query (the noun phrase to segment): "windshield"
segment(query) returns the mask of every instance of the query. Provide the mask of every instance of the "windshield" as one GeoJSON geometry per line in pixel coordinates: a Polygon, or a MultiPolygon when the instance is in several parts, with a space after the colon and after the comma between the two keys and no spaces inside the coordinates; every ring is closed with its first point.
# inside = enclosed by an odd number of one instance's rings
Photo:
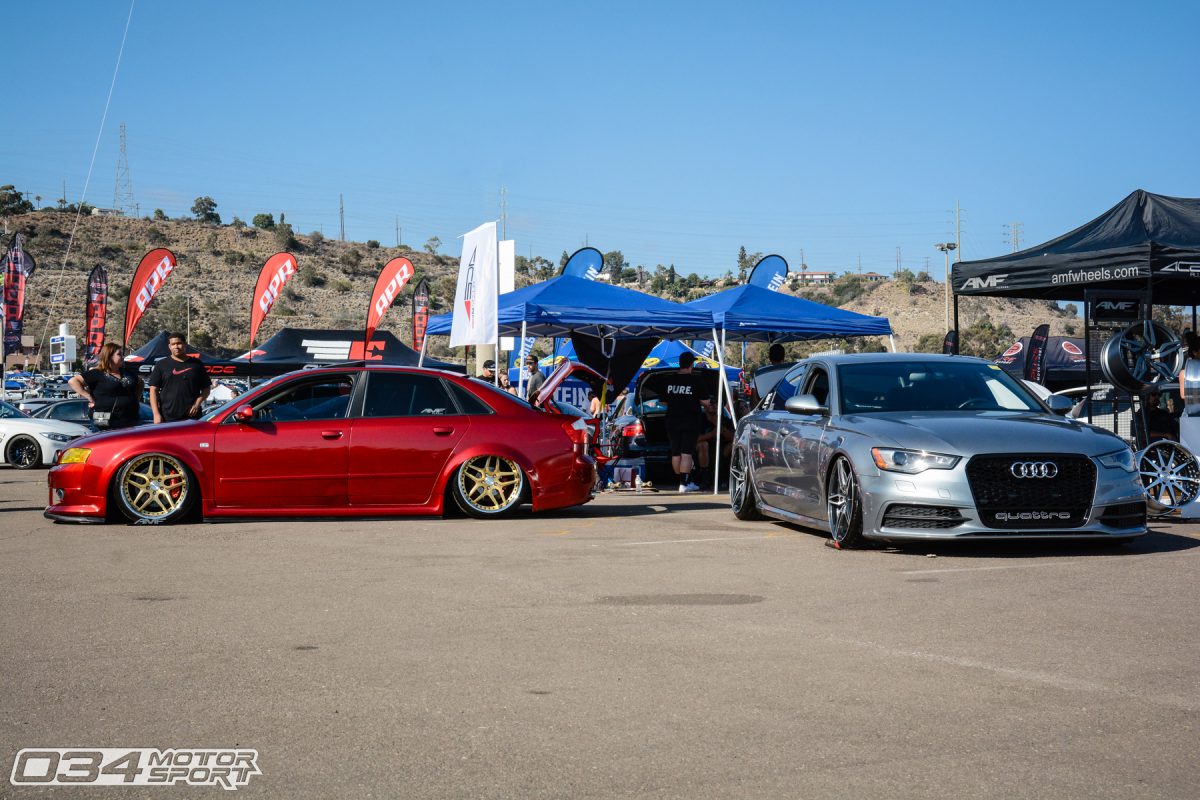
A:
{"type": "Polygon", "coordinates": [[[0,401],[0,419],[15,418],[22,418],[28,416],[14,406],[6,402],[0,401]]]}
{"type": "Polygon", "coordinates": [[[947,359],[943,361],[882,362],[842,365],[838,367],[842,414],[880,412],[974,410],[995,411],[1044,411],[1043,407],[1016,381],[995,365],[969,361],[947,359]]]}

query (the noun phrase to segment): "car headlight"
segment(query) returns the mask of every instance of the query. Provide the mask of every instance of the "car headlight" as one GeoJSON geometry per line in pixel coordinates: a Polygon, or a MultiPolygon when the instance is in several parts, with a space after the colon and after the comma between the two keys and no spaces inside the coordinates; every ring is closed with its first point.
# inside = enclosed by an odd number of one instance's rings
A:
{"type": "Polygon", "coordinates": [[[1127,472],[1136,472],[1136,457],[1132,450],[1126,447],[1120,450],[1097,456],[1094,459],[1104,467],[1120,469],[1127,472]]]}
{"type": "Polygon", "coordinates": [[[79,463],[86,463],[92,451],[87,448],[82,448],[76,447],[66,449],[60,453],[57,464],[79,463]]]}
{"type": "Polygon", "coordinates": [[[58,433],[44,432],[39,432],[38,435],[56,442],[69,442],[79,437],[71,435],[58,433]]]}
{"type": "Polygon", "coordinates": [[[930,469],[952,469],[960,460],[959,456],[940,454],[914,450],[875,447],[871,451],[876,466],[883,470],[914,474],[920,473],[930,469]]]}

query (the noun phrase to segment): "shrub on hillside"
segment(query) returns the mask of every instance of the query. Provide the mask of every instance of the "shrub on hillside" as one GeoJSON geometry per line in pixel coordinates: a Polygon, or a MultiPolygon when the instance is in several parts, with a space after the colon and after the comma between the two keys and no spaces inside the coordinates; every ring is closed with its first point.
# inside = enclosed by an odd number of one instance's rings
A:
{"type": "Polygon", "coordinates": [[[252,223],[254,227],[266,230],[270,230],[275,228],[275,221],[272,213],[261,213],[256,215],[252,219],[252,223]]]}

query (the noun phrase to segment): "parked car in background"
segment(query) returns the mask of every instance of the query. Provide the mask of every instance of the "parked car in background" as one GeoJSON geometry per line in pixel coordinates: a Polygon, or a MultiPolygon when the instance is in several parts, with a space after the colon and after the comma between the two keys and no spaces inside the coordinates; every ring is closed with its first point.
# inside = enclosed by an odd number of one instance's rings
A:
{"type": "Polygon", "coordinates": [[[88,429],[80,425],[63,421],[33,419],[9,403],[0,401],[0,464],[6,464],[19,469],[29,469],[39,466],[48,466],[54,463],[58,453],[75,440],[89,433],[88,429]]]}
{"type": "MultiPolygon", "coordinates": [[[[80,398],[75,399],[56,400],[40,405],[29,415],[33,418],[42,419],[52,419],[77,423],[86,427],[94,433],[98,430],[92,420],[92,413],[87,400],[80,398]]],[[[139,403],[139,424],[153,424],[153,413],[151,407],[145,403],[139,403]]]]}
{"type": "Polygon", "coordinates": [[[197,509],[206,517],[437,515],[454,505],[469,515],[484,518],[503,516],[528,502],[536,512],[589,502],[595,481],[595,463],[589,451],[589,427],[583,419],[532,405],[482,381],[438,370],[357,364],[293,372],[270,381],[195,420],[96,434],[64,452],[49,476],[50,502],[45,515],[55,520],[97,522],[114,516],[152,523],[175,522],[197,509]]]}
{"type": "Polygon", "coordinates": [[[996,365],[978,359],[956,356],[909,354],[860,354],[814,357],[795,365],[753,411],[739,422],[731,470],[731,506],[740,519],[771,517],[830,532],[835,543],[849,548],[869,540],[990,539],[1130,539],[1146,532],[1146,505],[1132,450],[1116,435],[1062,416],[1071,407],[1066,399],[1050,397],[1046,406],[996,365]]]}

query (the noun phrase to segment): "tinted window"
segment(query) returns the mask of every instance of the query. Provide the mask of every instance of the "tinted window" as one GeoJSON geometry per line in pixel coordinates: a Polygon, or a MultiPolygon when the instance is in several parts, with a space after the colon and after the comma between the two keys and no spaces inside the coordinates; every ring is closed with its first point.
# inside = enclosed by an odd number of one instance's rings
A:
{"type": "Polygon", "coordinates": [[[820,406],[827,406],[829,388],[829,381],[828,376],[824,369],[817,368],[813,370],[806,383],[804,393],[812,395],[820,406]]]}
{"type": "Polygon", "coordinates": [[[434,376],[409,373],[373,373],[369,379],[363,413],[364,417],[438,416],[458,413],[457,408],[448,393],[442,380],[434,376]]]}
{"type": "Polygon", "coordinates": [[[798,394],[800,385],[806,374],[808,369],[807,365],[801,365],[786,375],[776,386],[771,397],[771,408],[775,410],[783,410],[787,399],[798,394]]]}
{"type": "Polygon", "coordinates": [[[256,419],[276,422],[345,418],[354,382],[349,376],[329,376],[321,379],[293,383],[255,404],[256,419]]]}
{"type": "Polygon", "coordinates": [[[492,409],[488,407],[485,403],[468,390],[452,382],[448,382],[447,385],[455,398],[458,402],[463,413],[471,415],[488,414],[492,413],[492,409]]]}

